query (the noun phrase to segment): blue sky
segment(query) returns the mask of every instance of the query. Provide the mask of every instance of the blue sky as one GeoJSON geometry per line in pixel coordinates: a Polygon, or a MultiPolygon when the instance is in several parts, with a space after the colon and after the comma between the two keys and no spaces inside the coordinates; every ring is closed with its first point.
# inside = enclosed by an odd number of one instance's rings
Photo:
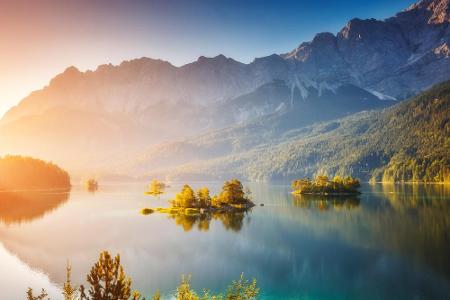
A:
{"type": "MultiPolygon", "coordinates": [[[[158,12],[155,16],[158,22],[170,35],[165,37],[167,43],[187,52],[179,55],[172,54],[167,58],[176,64],[181,64],[192,60],[199,55],[214,55],[221,53],[241,61],[250,62],[253,58],[270,54],[288,52],[304,41],[310,40],[316,33],[326,31],[336,33],[351,19],[355,17],[384,19],[409,6],[413,1],[398,0],[358,1],[351,0],[331,1],[314,1],[310,0],[296,1],[238,1],[182,1],[163,4],[143,5],[142,16],[158,12]]],[[[149,20],[147,24],[151,26],[153,22],[149,20]]]]}
{"type": "Polygon", "coordinates": [[[200,55],[211,56],[222,54],[243,62],[250,62],[256,57],[288,52],[304,41],[310,40],[316,33],[326,31],[336,33],[353,17],[385,19],[409,6],[413,0],[376,0],[360,1],[352,0],[330,1],[307,0],[291,1],[219,0],[163,0],[159,1],[141,0],[0,0],[0,35],[2,39],[0,46],[0,114],[32,91],[44,87],[50,79],[70,65],[74,65],[82,70],[93,69],[99,64],[108,63],[117,64],[124,60],[145,56],[167,60],[176,65],[180,65],[196,60],[200,55]]]}

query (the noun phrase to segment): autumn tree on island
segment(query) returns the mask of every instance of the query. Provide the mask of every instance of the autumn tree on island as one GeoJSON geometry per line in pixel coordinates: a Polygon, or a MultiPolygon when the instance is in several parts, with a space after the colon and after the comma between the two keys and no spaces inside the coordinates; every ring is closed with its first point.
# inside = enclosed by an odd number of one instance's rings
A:
{"type": "Polygon", "coordinates": [[[164,193],[164,189],[166,188],[166,185],[162,182],[158,180],[152,180],[150,184],[149,185],[149,189],[146,193],[146,194],[154,196],[160,195],[160,194],[164,193]]]}
{"type": "Polygon", "coordinates": [[[242,205],[250,207],[254,205],[253,204],[244,191],[242,183],[238,179],[233,179],[225,182],[219,195],[212,196],[211,198],[209,189],[206,187],[201,188],[195,193],[193,189],[188,185],[184,185],[180,193],[176,194],[175,199],[171,202],[173,207],[188,208],[219,208],[227,206],[237,206],[242,205]]]}
{"type": "Polygon", "coordinates": [[[331,180],[325,175],[318,175],[315,180],[305,179],[299,179],[292,182],[292,188],[294,194],[321,194],[325,195],[328,194],[355,194],[359,193],[358,189],[360,186],[360,181],[349,176],[345,177],[336,176],[331,180]]]}
{"type": "Polygon", "coordinates": [[[203,208],[211,206],[211,201],[210,192],[208,188],[206,187],[202,187],[204,188],[200,188],[197,192],[198,206],[201,208],[203,208]]]}
{"type": "Polygon", "coordinates": [[[181,192],[177,194],[176,194],[175,198],[172,202],[173,207],[197,207],[198,205],[198,200],[193,189],[188,185],[186,185],[188,184],[184,185],[181,192]]]}
{"type": "Polygon", "coordinates": [[[238,180],[237,179],[233,179],[225,182],[222,188],[222,192],[218,195],[218,199],[221,203],[232,204],[241,204],[247,202],[248,200],[245,195],[242,183],[238,180]]]}

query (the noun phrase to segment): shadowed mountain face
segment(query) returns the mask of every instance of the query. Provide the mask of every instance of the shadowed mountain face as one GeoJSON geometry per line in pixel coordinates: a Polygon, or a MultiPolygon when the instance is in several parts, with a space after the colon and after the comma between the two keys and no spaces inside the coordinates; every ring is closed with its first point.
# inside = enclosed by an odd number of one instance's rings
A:
{"type": "MultiPolygon", "coordinates": [[[[348,117],[302,127],[302,119],[295,119],[296,110],[274,114],[240,125],[182,141],[154,147],[121,168],[138,175],[157,176],[169,175],[172,179],[213,178],[220,179],[235,176],[252,180],[268,180],[305,177],[309,177],[321,174],[336,175],[351,175],[361,179],[388,182],[409,181],[450,182],[450,159],[448,155],[450,142],[450,126],[448,114],[450,110],[450,81],[447,81],[411,99],[380,111],[362,112],[348,117]]],[[[311,108],[309,116],[313,114],[315,108],[311,108]]]]}
{"type": "Polygon", "coordinates": [[[0,122],[1,153],[19,153],[51,159],[72,170],[101,169],[120,157],[132,155],[151,145],[251,121],[258,118],[284,113],[281,129],[288,130],[321,121],[342,117],[355,112],[392,105],[394,99],[403,99],[450,77],[450,53],[449,0],[427,0],[419,2],[393,17],[383,21],[353,19],[336,35],[321,32],[312,41],[303,43],[290,53],[259,58],[246,65],[221,55],[213,58],[200,57],[197,61],[177,68],[166,61],[143,58],[124,62],[117,66],[103,64],[94,71],[81,72],[72,66],[56,77],[44,88],[31,94],[8,112],[0,122]]]}

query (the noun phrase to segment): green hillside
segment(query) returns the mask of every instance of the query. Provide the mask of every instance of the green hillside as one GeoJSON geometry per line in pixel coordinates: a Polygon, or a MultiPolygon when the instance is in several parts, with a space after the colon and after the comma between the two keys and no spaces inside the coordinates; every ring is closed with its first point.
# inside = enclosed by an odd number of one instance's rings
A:
{"type": "Polygon", "coordinates": [[[248,162],[247,172],[248,176],[253,177],[257,169],[263,164],[269,178],[288,177],[303,175],[310,176],[317,173],[338,174],[347,174],[367,180],[384,181],[420,181],[435,182],[450,181],[450,127],[449,123],[450,111],[450,81],[437,86],[415,98],[383,111],[360,114],[354,117],[322,125],[306,138],[295,139],[277,146],[271,151],[265,151],[248,162]],[[336,128],[327,132],[327,127],[336,128]]]}
{"type": "Polygon", "coordinates": [[[254,180],[289,179],[320,174],[337,175],[349,175],[365,180],[383,181],[387,182],[416,181],[437,182],[450,181],[450,81],[446,81],[413,98],[386,109],[359,113],[346,118],[305,127],[287,129],[285,124],[294,123],[296,117],[291,114],[275,114],[269,118],[259,119],[247,124],[219,131],[180,143],[165,147],[164,160],[168,161],[173,156],[183,153],[185,159],[178,159],[178,166],[166,166],[156,163],[159,159],[158,150],[154,150],[138,162],[140,170],[152,170],[152,173],[167,174],[174,178],[221,179],[231,175],[254,180]]]}

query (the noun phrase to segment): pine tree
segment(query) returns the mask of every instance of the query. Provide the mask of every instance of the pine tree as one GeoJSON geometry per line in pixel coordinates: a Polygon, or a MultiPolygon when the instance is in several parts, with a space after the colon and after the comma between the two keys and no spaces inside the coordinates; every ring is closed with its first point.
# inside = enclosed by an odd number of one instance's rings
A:
{"type": "Polygon", "coordinates": [[[81,299],[100,300],[128,300],[131,296],[131,279],[126,276],[120,262],[120,255],[118,255],[113,259],[107,251],[103,251],[100,255],[99,259],[91,269],[90,273],[87,277],[87,281],[91,286],[88,291],[90,298],[87,297],[84,286],[80,287],[81,295],[81,299]]]}
{"type": "Polygon", "coordinates": [[[64,296],[64,300],[76,300],[77,298],[78,293],[77,292],[77,287],[72,286],[71,279],[71,266],[68,262],[67,264],[66,269],[66,282],[64,283],[62,295],[64,296]]]}

